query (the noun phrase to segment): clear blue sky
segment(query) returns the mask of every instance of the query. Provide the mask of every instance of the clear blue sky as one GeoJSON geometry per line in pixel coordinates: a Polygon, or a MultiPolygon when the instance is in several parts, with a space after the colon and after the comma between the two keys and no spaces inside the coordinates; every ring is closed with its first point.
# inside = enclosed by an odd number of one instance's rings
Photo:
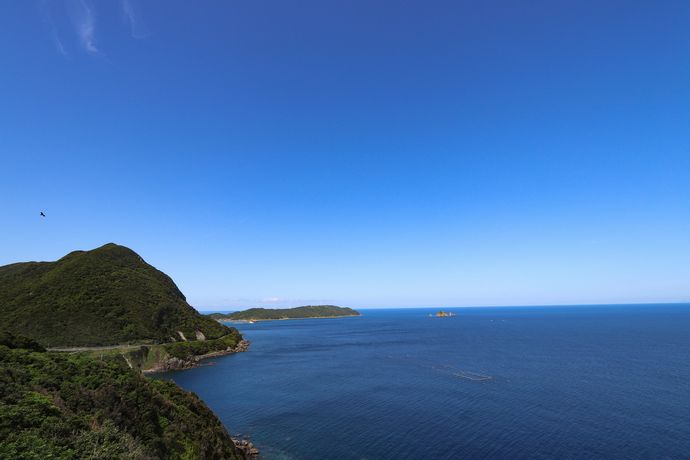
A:
{"type": "Polygon", "coordinates": [[[690,300],[690,1],[382,1],[374,0],[238,1],[2,1],[0,19],[0,264],[29,260],[55,260],[73,249],[89,249],[111,241],[128,246],[174,278],[192,304],[200,308],[334,303],[352,306],[443,306],[676,301],[690,300]]]}

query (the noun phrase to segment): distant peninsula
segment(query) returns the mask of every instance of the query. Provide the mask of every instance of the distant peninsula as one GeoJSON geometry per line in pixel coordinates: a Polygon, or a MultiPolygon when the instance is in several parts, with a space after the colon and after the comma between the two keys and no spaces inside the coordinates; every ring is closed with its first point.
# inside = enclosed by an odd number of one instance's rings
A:
{"type": "Polygon", "coordinates": [[[254,308],[227,314],[219,313],[213,313],[208,316],[219,321],[257,321],[280,320],[295,319],[318,318],[329,318],[353,316],[360,316],[360,313],[352,308],[329,305],[318,305],[314,306],[305,306],[283,309],[276,309],[254,308]]]}

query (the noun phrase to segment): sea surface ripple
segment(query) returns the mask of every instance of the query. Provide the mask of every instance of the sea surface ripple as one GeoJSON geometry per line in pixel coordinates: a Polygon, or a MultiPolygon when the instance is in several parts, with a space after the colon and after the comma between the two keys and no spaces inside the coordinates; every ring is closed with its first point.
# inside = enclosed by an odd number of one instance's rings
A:
{"type": "Polygon", "coordinates": [[[449,309],[458,314],[449,318],[429,318],[430,309],[365,309],[361,317],[264,322],[236,325],[252,343],[248,352],[216,359],[214,365],[160,376],[198,394],[218,415],[232,433],[250,436],[266,459],[539,458],[688,458],[690,454],[690,305],[474,308],[449,309]]]}

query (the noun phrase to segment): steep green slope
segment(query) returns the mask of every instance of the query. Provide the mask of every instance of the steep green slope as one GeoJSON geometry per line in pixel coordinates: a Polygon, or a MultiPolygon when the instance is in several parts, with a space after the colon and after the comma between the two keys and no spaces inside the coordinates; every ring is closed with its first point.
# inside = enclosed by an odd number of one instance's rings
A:
{"type": "Polygon", "coordinates": [[[129,368],[120,356],[100,360],[82,355],[9,348],[14,338],[5,336],[0,347],[0,458],[33,460],[90,458],[95,459],[242,459],[222,424],[196,395],[184,391],[171,382],[145,378],[140,373],[129,368]]]}
{"type": "Polygon", "coordinates": [[[180,332],[189,340],[195,340],[198,331],[208,338],[216,338],[229,333],[228,328],[200,314],[190,306],[171,278],[148,264],[137,254],[128,248],[111,243],[90,251],[75,251],[55,262],[36,262],[18,263],[0,267],[0,323],[9,331],[27,336],[48,347],[109,345],[130,342],[168,342],[181,339],[180,332]]]}
{"type": "Polygon", "coordinates": [[[275,309],[253,308],[247,310],[226,314],[214,313],[207,316],[217,320],[264,320],[287,319],[312,318],[329,317],[354,316],[358,316],[359,312],[350,308],[327,305],[321,305],[317,306],[307,306],[284,309],[275,309]]]}

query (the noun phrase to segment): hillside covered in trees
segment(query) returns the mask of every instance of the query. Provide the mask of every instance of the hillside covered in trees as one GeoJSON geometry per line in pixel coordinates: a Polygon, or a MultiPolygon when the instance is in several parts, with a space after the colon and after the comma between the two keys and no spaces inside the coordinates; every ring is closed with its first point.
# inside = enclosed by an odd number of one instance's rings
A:
{"type": "Polygon", "coordinates": [[[218,313],[214,313],[207,316],[217,320],[226,320],[249,321],[290,319],[311,318],[341,317],[344,316],[359,316],[360,313],[350,308],[330,305],[321,305],[317,306],[305,306],[293,308],[279,309],[252,308],[247,310],[226,314],[218,313]]]}
{"type": "Polygon", "coordinates": [[[29,262],[12,264],[0,267],[0,323],[11,332],[34,339],[46,347],[116,345],[130,342],[141,343],[155,343],[218,338],[230,333],[229,328],[199,313],[187,303],[185,298],[170,277],[147,263],[131,249],[111,243],[90,251],[75,251],[54,262],[29,262]]]}
{"type": "Polygon", "coordinates": [[[120,355],[99,359],[82,354],[71,354],[43,351],[39,343],[4,332],[0,337],[0,458],[33,460],[90,458],[95,459],[122,459],[139,460],[156,458],[177,459],[236,459],[243,458],[220,421],[197,396],[168,381],[148,379],[129,367],[120,355]]]}

